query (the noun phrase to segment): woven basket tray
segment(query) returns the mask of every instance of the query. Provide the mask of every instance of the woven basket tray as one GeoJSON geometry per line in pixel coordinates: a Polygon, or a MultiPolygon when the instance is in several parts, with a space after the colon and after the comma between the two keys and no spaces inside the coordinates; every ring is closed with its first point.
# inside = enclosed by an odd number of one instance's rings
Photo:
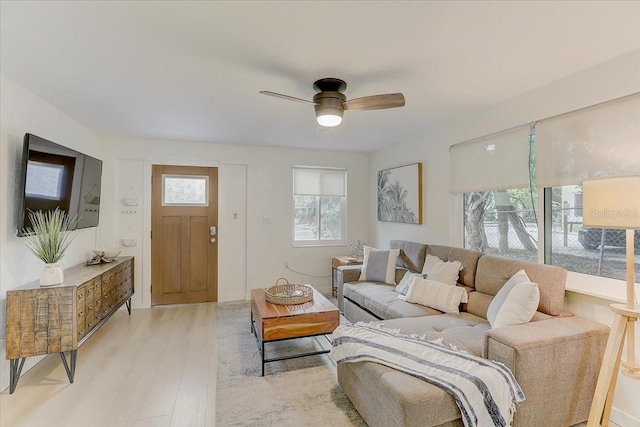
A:
{"type": "Polygon", "coordinates": [[[277,280],[275,285],[265,290],[265,299],[270,303],[282,305],[293,305],[302,304],[311,301],[313,298],[313,290],[310,286],[297,284],[290,284],[285,277],[277,280]],[[286,282],[281,284],[282,281],[286,282]]]}

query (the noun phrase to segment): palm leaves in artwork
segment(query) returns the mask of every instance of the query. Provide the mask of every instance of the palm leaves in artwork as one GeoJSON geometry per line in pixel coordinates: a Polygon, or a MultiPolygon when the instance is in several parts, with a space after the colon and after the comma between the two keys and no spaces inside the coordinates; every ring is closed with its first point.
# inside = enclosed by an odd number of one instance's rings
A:
{"type": "Polygon", "coordinates": [[[407,206],[406,201],[408,193],[402,186],[399,181],[389,182],[390,171],[380,171],[378,174],[378,219],[382,221],[389,221],[407,223],[417,223],[416,214],[407,206]]]}
{"type": "Polygon", "coordinates": [[[391,201],[392,199],[389,193],[390,188],[390,184],[388,178],[391,172],[389,171],[379,171],[378,174],[378,188],[377,192],[378,220],[390,220],[393,211],[393,207],[391,201]]]}

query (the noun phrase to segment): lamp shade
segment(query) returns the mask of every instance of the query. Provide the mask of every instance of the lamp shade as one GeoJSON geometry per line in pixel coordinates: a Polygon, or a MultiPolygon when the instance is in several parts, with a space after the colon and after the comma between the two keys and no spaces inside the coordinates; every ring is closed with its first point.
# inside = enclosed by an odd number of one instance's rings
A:
{"type": "Polygon", "coordinates": [[[583,182],[583,225],[589,227],[628,229],[640,229],[640,175],[630,177],[618,177],[587,181],[583,182]]]}

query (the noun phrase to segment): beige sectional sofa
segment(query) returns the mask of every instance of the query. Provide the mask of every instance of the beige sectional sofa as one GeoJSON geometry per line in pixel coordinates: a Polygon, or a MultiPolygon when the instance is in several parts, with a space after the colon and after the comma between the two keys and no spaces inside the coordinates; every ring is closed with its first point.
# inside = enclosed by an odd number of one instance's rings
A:
{"type": "MultiPolygon", "coordinates": [[[[513,423],[515,427],[570,426],[587,419],[609,331],[607,326],[564,312],[564,299],[566,271],[560,267],[517,261],[459,248],[396,240],[390,243],[390,249],[400,249],[396,272],[397,283],[407,271],[421,272],[427,253],[446,261],[459,260],[463,266],[458,279],[458,286],[464,286],[468,293],[468,303],[460,305],[460,314],[444,314],[432,308],[400,300],[394,286],[379,282],[358,281],[360,266],[340,267],[338,275],[338,306],[349,321],[379,321],[389,328],[400,329],[402,333],[426,335],[428,339],[442,338],[445,344],[453,344],[459,349],[503,363],[512,370],[527,399],[518,405],[513,423]],[[523,268],[531,280],[539,285],[540,301],[537,311],[530,323],[492,328],[487,320],[487,310],[493,298],[509,278],[523,268]]],[[[369,426],[462,426],[460,413],[453,398],[440,388],[409,375],[372,362],[338,363],[338,381],[369,426]]]]}

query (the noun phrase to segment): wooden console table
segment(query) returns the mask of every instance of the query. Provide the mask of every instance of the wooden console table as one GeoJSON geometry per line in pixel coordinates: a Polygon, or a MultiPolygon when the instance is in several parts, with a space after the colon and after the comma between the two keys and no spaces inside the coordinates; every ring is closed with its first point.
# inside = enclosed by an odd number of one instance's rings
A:
{"type": "Polygon", "coordinates": [[[10,394],[15,391],[26,357],[59,353],[71,384],[74,380],[77,349],[83,343],[124,304],[131,315],[131,297],[134,292],[134,257],[118,257],[111,263],[90,266],[78,265],[64,271],[64,282],[60,285],[49,287],[40,287],[37,281],[7,292],[6,359],[10,360],[10,394]],[[66,351],[70,352],[69,363],[64,355],[66,351]]]}

